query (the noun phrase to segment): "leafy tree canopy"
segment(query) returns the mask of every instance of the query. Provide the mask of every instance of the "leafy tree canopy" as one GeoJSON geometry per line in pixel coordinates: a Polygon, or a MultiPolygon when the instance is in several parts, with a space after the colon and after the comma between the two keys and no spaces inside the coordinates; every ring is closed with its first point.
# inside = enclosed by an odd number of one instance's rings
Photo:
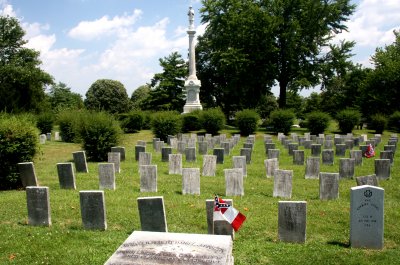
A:
{"type": "Polygon", "coordinates": [[[150,91],[150,86],[146,84],[139,87],[132,93],[131,98],[132,108],[137,110],[138,109],[145,109],[145,105],[144,107],[143,105],[145,101],[149,95],[150,91]]]}
{"type": "Polygon", "coordinates": [[[77,93],[71,92],[71,88],[67,87],[67,85],[61,82],[57,83],[59,84],[55,84],[50,87],[50,90],[48,94],[50,103],[52,109],[58,111],[58,110],[67,109],[78,109],[83,108],[83,102],[82,97],[81,95],[77,93]]]}

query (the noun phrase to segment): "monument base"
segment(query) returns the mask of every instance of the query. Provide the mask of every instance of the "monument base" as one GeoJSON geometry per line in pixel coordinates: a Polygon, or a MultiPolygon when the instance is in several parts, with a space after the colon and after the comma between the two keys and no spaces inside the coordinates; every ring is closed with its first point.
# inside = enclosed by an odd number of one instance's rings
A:
{"type": "Polygon", "coordinates": [[[185,104],[183,112],[183,114],[189,113],[195,110],[201,110],[203,109],[201,104],[185,104]]]}

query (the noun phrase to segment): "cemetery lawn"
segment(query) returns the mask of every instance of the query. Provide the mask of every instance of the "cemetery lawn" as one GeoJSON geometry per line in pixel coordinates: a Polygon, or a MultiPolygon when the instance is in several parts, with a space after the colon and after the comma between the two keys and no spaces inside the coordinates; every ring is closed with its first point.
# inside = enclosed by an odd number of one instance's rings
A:
{"type": "MultiPolygon", "coordinates": [[[[49,186],[52,227],[35,227],[27,225],[26,191],[0,191],[0,264],[103,264],[132,232],[140,229],[140,225],[137,206],[137,198],[145,196],[163,196],[169,232],[186,233],[207,233],[205,201],[218,194],[225,199],[225,182],[223,169],[232,167],[232,155],[238,155],[245,140],[244,136],[225,161],[224,165],[218,164],[216,177],[201,177],[201,196],[182,195],[182,184],[181,175],[168,175],[168,162],[161,162],[161,153],[154,153],[151,142],[153,137],[150,131],[142,131],[135,134],[125,134],[121,145],[126,147],[126,161],[121,163],[121,173],[116,174],[116,190],[105,190],[105,197],[108,229],[104,231],[89,231],[83,229],[80,215],[79,190],[98,190],[98,163],[89,162],[89,173],[76,173],[77,190],[63,190],[59,188],[56,163],[72,161],[72,152],[82,150],[79,145],[52,141],[40,146],[40,151],[34,161],[37,176],[40,186],[49,186]],[[138,165],[134,157],[134,146],[139,139],[147,141],[146,152],[153,152],[152,163],[158,165],[158,193],[139,193],[139,183],[138,165]]],[[[245,195],[241,197],[232,197],[235,208],[247,216],[247,220],[235,235],[233,255],[237,264],[400,264],[400,230],[398,225],[400,218],[400,151],[396,153],[390,180],[378,182],[385,191],[384,228],[384,248],[380,250],[356,249],[349,247],[350,214],[350,188],[357,185],[355,180],[340,180],[339,199],[331,201],[319,201],[319,180],[304,179],[305,166],[293,165],[292,158],[273,135],[273,140],[281,151],[279,165],[280,169],[294,170],[292,201],[307,201],[307,238],[305,244],[280,243],[278,239],[278,201],[287,199],[272,198],[273,179],[266,177],[264,162],[266,158],[263,142],[263,131],[257,134],[251,163],[247,168],[248,173],[244,183],[245,195]]],[[[355,176],[374,174],[374,159],[363,159],[363,165],[356,167],[355,176]]],[[[335,158],[335,164],[331,166],[321,165],[321,172],[339,172],[339,158],[335,158]]],[[[382,142],[376,149],[377,158],[391,134],[386,131],[382,137],[382,142]]],[[[184,167],[201,167],[203,159],[199,155],[195,163],[182,162],[184,167]]],[[[372,131],[354,131],[354,134],[368,133],[368,138],[373,137],[372,131]]],[[[238,131],[224,131],[229,137],[238,131]]],[[[305,150],[305,157],[310,156],[310,150],[305,150]]],[[[345,157],[349,157],[348,149],[345,157]]]]}

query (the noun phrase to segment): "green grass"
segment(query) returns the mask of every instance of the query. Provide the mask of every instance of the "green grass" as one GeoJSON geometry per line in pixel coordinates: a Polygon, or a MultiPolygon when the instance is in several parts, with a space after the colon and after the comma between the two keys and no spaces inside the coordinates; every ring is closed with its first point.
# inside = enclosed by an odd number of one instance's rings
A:
{"type": "MultiPolygon", "coordinates": [[[[121,145],[126,147],[126,160],[121,165],[121,172],[117,176],[115,191],[105,190],[108,229],[104,231],[88,231],[83,229],[80,217],[79,190],[98,190],[97,163],[89,163],[89,174],[77,173],[77,190],[60,190],[55,163],[71,161],[73,151],[81,150],[79,145],[59,142],[47,142],[36,157],[34,162],[40,186],[49,186],[52,221],[52,227],[33,227],[27,225],[26,191],[0,191],[0,264],[103,264],[132,231],[140,229],[136,198],[144,196],[164,195],[168,227],[169,232],[188,233],[207,233],[205,199],[212,199],[214,194],[218,194],[225,198],[225,189],[223,169],[232,167],[232,155],[238,155],[245,139],[243,137],[223,165],[217,165],[217,177],[201,177],[201,196],[181,195],[181,175],[168,175],[168,163],[161,161],[161,153],[153,153],[153,164],[158,164],[158,193],[139,193],[138,163],[134,160],[134,146],[137,140],[147,140],[147,151],[153,152],[151,143],[152,135],[148,130],[135,134],[126,134],[121,145]]],[[[235,264],[398,264],[400,253],[400,231],[398,224],[400,217],[399,166],[400,154],[396,154],[390,181],[380,181],[380,186],[385,189],[385,246],[383,250],[354,249],[349,247],[349,226],[350,188],[355,186],[355,180],[341,180],[339,199],[334,201],[319,201],[319,180],[304,179],[305,166],[293,165],[287,151],[274,138],[277,148],[281,149],[280,160],[280,168],[294,171],[292,200],[307,200],[307,239],[305,244],[279,243],[277,229],[278,198],[272,198],[273,180],[265,177],[264,161],[266,157],[263,142],[263,131],[257,134],[251,165],[248,165],[248,175],[245,181],[245,195],[241,197],[233,197],[235,207],[247,216],[247,220],[235,237],[234,250],[235,264]]],[[[374,159],[364,159],[363,166],[356,167],[356,177],[374,173],[374,159]]],[[[321,165],[321,172],[339,172],[337,157],[333,166],[321,165]]],[[[377,147],[377,157],[390,136],[390,132],[385,132],[382,143],[377,147]]],[[[201,167],[202,160],[199,155],[197,163],[184,163],[184,167],[201,167]]],[[[310,156],[310,150],[305,150],[305,157],[310,156]]],[[[231,135],[237,131],[230,130],[225,132],[231,135]]],[[[366,131],[354,131],[358,134],[366,131]]]]}

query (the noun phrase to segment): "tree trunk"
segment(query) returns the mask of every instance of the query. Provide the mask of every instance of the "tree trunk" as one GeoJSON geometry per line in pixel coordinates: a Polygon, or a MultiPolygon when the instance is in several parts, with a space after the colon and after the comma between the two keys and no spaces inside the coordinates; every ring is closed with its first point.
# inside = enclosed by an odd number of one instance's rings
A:
{"type": "Polygon", "coordinates": [[[280,80],[279,83],[280,90],[279,99],[279,107],[280,109],[284,109],[286,106],[286,101],[287,87],[288,83],[287,80],[280,80]]]}

